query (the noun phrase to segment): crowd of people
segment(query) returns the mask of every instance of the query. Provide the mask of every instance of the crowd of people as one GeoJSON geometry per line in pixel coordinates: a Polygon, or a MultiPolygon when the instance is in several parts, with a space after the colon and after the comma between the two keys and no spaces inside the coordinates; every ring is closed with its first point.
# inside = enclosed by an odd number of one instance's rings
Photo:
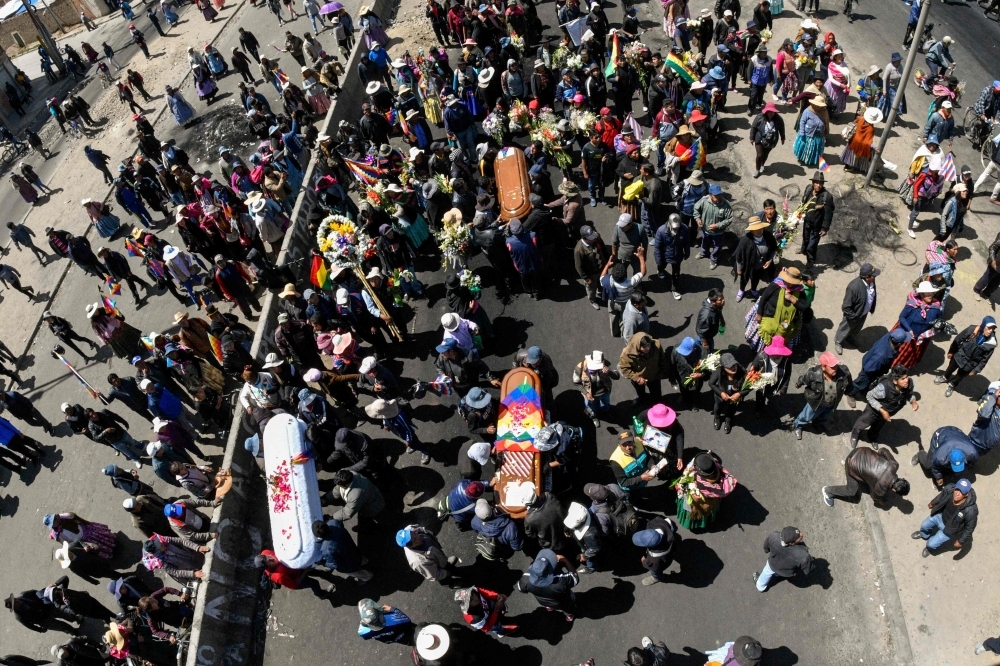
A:
{"type": "MultiPolygon", "coordinates": [[[[238,73],[247,134],[260,143],[246,159],[224,145],[212,174],[197,173],[182,146],[160,140],[130,91],[146,96],[139,74],[115,90],[132,111],[138,154],[120,164],[90,145],[85,156],[111,186],[126,223],[105,202],[82,200],[102,245],[51,226],[44,232],[55,259],[38,249],[24,225],[7,225],[16,248],[31,249],[41,264],[65,258],[116,296],[127,282],[136,309],[168,291],[183,310],[145,337],[110,297],[84,307],[93,336],[76,331],[63,313],[43,313],[57,359],[107,347],[134,370],[109,374],[98,409],[65,401],[62,420],[74,434],[125,457],[136,469],[102,468],[143,539],[142,568],[162,571],[177,584],[151,589],[142,570],[123,574],[110,566],[120,549],[109,526],[67,511],[42,518],[62,568],[84,577],[108,578],[119,613],[60,578],[46,588],[11,594],[4,604],[25,627],[72,630],[89,618],[108,624],[103,643],[79,635],[51,650],[61,663],[175,662],[178,632],[194,614],[190,600],[216,537],[208,513],[225,498],[231,480],[201,448],[224,440],[234,419],[228,396],[239,392],[240,444],[264,466],[265,426],[278,413],[300,420],[317,466],[335,486],[322,500],[335,511],[310,525],[321,555],[312,569],[292,569],[268,547],[254,561],[272,584],[336,599],[335,572],[363,583],[377,575],[380,553],[361,551],[345,522],[390,533],[412,571],[449,589],[464,623],[413,621],[404,610],[365,599],[358,604],[360,638],[410,645],[416,665],[472,663],[469,630],[504,637],[521,631],[506,615],[508,593],[523,592],[570,623],[578,616],[574,586],[621,556],[642,563],[645,587],[667,582],[685,533],[710,529],[739,483],[717,450],[686,445],[683,413],[711,409],[713,428],[729,436],[735,427],[760,436],[785,426],[800,440],[807,430],[825,433],[837,415],[864,404],[851,429],[844,484],[820,489],[827,506],[868,492],[880,507],[911,490],[879,434],[904,408],[919,409],[914,387],[927,349],[949,334],[948,365],[933,380],[949,398],[965,378],[983,373],[998,342],[993,317],[958,328],[946,316],[966,213],[976,189],[1000,168],[999,156],[976,182],[964,167],[953,182],[943,177],[942,142],[952,140],[954,83],[940,78],[918,151],[901,186],[913,239],[920,214],[945,192],[937,233],[899,313],[853,371],[841,357],[875,318],[880,270],[865,262],[846,289],[832,351],[819,349],[813,322],[821,238],[837,223],[836,200],[826,187],[825,137],[856,91],[861,103],[845,130],[844,167],[864,172],[872,163],[874,129],[898,103],[899,54],[852,86],[843,48],[810,17],[770,58],[767,45],[782,3],[762,1],[741,29],[739,0],[722,0],[693,19],[685,0],[664,5],[667,57],[643,45],[635,7],[625,5],[620,28],[613,28],[600,3],[557,2],[559,25],[585,20],[583,38],[544,34],[533,0],[469,7],[426,0],[426,13],[440,45],[417,58],[391,55],[382,20],[365,5],[354,19],[343,8],[326,18],[310,0],[303,5],[317,35],[330,27],[341,55],[364,39],[362,63],[349,73],[312,35],[286,32],[283,50],[302,66],[300,87],[259,51],[257,37],[244,28],[229,61],[212,45],[187,51],[199,100],[211,105],[230,66],[238,73]],[[547,423],[532,433],[543,474],[516,517],[500,503],[497,485],[506,454],[495,446],[502,372],[486,364],[498,336],[467,262],[478,253],[495,273],[497,295],[542,298],[562,278],[585,283],[589,307],[605,311],[621,352],[580,351],[574,367],[557,368],[538,340],[518,351],[512,364],[538,374],[547,423]],[[429,465],[435,448],[417,435],[412,405],[424,390],[457,395],[457,413],[470,435],[436,517],[468,534],[480,558],[503,562],[524,550],[532,559],[512,590],[471,576],[437,538],[438,525],[398,524],[384,496],[396,480],[385,446],[351,422],[380,428],[429,465]],[[725,189],[702,167],[718,143],[722,111],[745,92],[757,178],[786,131],[779,104],[796,106],[794,157],[815,169],[792,211],[769,198],[749,217],[737,220],[725,189]],[[443,254],[455,268],[442,270],[446,297],[431,386],[394,373],[387,364],[410,338],[404,325],[410,300],[425,298],[418,267],[443,254]],[[352,266],[336,260],[320,240],[308,282],[271,262],[287,233],[294,201],[307,186],[317,195],[307,222],[313,235],[346,220],[363,251],[352,266]],[[582,452],[583,429],[554,408],[559,371],[570,371],[588,419],[623,429],[606,462],[609,483],[595,482],[582,452]],[[738,286],[733,300],[753,302],[742,319],[746,349],[715,349],[726,329],[727,297],[719,287],[700,295],[682,268],[694,249],[712,271],[727,263],[738,286]],[[692,334],[669,346],[650,333],[648,281],[662,282],[679,309],[685,294],[697,295],[692,334]],[[337,97],[341,77],[357,75],[367,88],[359,117],[320,134],[312,127],[337,97]],[[510,150],[524,151],[523,216],[510,216],[498,181],[510,150]],[[262,289],[275,292],[279,313],[262,359],[249,354],[262,289]],[[588,205],[619,209],[607,242],[587,217],[588,205]],[[282,98],[278,113],[255,88],[251,61],[282,98]],[[184,498],[165,499],[140,477],[146,469],[184,498]],[[613,407],[612,392],[624,378],[635,399],[613,407]],[[795,234],[803,270],[783,256],[795,234]],[[456,251],[440,239],[465,233],[469,241],[456,251]],[[790,410],[792,378],[805,404],[790,410]],[[171,224],[183,248],[160,235],[171,224]],[[310,158],[316,165],[312,182],[303,182],[310,158]],[[133,273],[128,257],[137,258],[146,276],[133,273]],[[226,301],[243,316],[221,312],[226,301]],[[644,116],[631,110],[638,95],[644,116]]],[[[939,492],[912,538],[925,540],[922,556],[968,547],[979,515],[967,469],[1000,441],[1000,381],[979,399],[970,429],[942,426],[912,456],[939,492]]],[[[803,530],[788,525],[767,535],[754,585],[763,593],[783,578],[811,575],[812,561],[803,530]]],[[[46,449],[7,418],[0,418],[0,465],[19,473],[42,462],[46,449]]],[[[10,388],[0,398],[5,416],[49,434],[53,426],[28,397],[10,388]]],[[[743,635],[706,654],[710,660],[747,666],[762,663],[761,641],[743,635]]],[[[666,643],[645,638],[625,655],[627,666],[669,663],[666,643]]],[[[975,293],[985,299],[1000,285],[999,234],[975,293]]],[[[198,115],[180,92],[168,87],[166,102],[176,124],[188,127],[198,115]]],[[[986,122],[1000,109],[1000,81],[978,99],[975,112],[986,122]]],[[[34,299],[14,267],[1,265],[0,280],[34,299]]],[[[928,63],[951,64],[948,36],[928,50],[928,63]]],[[[60,122],[68,103],[83,127],[90,116],[70,98],[48,110],[60,122]]],[[[15,187],[23,196],[38,179],[24,164],[15,187]]],[[[222,4],[197,3],[209,22],[222,4]]],[[[267,5],[283,25],[282,5],[269,0],[267,5]]],[[[172,3],[162,0],[164,16],[172,26],[172,3]]]]}

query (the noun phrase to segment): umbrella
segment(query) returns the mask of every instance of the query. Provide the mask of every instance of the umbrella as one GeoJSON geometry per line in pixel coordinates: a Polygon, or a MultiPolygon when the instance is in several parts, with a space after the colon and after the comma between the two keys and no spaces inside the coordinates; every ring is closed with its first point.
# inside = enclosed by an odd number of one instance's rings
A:
{"type": "Polygon", "coordinates": [[[322,15],[332,14],[337,12],[343,9],[343,5],[339,2],[330,2],[321,7],[319,13],[322,15]]]}

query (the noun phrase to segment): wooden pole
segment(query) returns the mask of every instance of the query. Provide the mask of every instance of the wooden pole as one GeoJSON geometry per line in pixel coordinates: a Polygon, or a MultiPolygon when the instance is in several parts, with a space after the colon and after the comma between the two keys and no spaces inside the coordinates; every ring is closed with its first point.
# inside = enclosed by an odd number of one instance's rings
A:
{"type": "MultiPolygon", "coordinates": [[[[369,294],[381,312],[388,315],[389,311],[382,303],[377,294],[370,286],[364,273],[359,264],[354,264],[353,269],[364,288],[369,294]]],[[[400,342],[404,342],[404,335],[390,315],[390,321],[386,323],[392,335],[400,342]]]]}

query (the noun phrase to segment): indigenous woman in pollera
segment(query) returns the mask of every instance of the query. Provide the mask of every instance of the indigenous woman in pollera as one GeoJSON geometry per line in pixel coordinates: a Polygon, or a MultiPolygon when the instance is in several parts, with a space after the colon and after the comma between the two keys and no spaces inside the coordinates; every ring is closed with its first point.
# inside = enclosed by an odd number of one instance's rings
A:
{"type": "Polygon", "coordinates": [[[677,492],[677,522],[688,530],[704,529],[713,523],[723,498],[733,492],[737,485],[737,479],[724,468],[720,457],[712,451],[696,455],[687,465],[682,476],[675,485],[677,492]]]}
{"type": "Polygon", "coordinates": [[[802,321],[802,313],[810,306],[803,293],[804,287],[800,272],[796,267],[789,267],[782,270],[772,283],[765,288],[746,316],[745,338],[754,351],[758,352],[771,343],[772,336],[781,335],[789,347],[794,349],[802,321]]]}

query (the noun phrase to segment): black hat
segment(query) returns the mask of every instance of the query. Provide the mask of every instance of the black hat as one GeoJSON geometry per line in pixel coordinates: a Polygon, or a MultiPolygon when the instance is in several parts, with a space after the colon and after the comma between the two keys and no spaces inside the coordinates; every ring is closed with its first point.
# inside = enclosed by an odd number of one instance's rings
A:
{"type": "Polygon", "coordinates": [[[789,546],[801,536],[801,532],[796,527],[788,526],[781,530],[780,534],[781,540],[783,546],[789,546]]]}
{"type": "Polygon", "coordinates": [[[824,175],[822,171],[815,171],[810,181],[815,182],[825,183],[825,179],[824,175]]]}
{"type": "Polygon", "coordinates": [[[596,502],[604,502],[609,498],[610,492],[605,485],[594,483],[587,483],[583,488],[584,493],[592,500],[596,502]]]}
{"type": "Polygon", "coordinates": [[[733,648],[733,654],[736,661],[739,666],[758,666],[762,656],[762,648],[760,642],[749,636],[740,636],[735,640],[733,648]]]}
{"type": "Polygon", "coordinates": [[[492,196],[488,194],[483,193],[478,196],[476,201],[475,209],[478,211],[486,211],[490,210],[493,206],[494,201],[492,196]]]}
{"type": "Polygon", "coordinates": [[[869,263],[865,263],[860,267],[860,271],[859,273],[860,277],[877,277],[881,272],[880,270],[875,268],[869,263]]]}
{"type": "Polygon", "coordinates": [[[701,453],[696,456],[694,460],[695,466],[700,473],[707,474],[712,473],[716,468],[716,463],[714,458],[710,455],[706,453],[701,453]]]}

